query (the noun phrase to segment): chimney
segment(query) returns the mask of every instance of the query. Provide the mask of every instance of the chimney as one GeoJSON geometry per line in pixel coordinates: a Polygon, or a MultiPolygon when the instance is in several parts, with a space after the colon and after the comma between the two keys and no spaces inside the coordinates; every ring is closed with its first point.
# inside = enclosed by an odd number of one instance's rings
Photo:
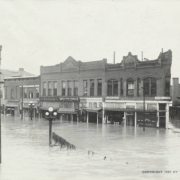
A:
{"type": "Polygon", "coordinates": [[[19,68],[19,71],[24,71],[24,68],[19,68]]]}
{"type": "Polygon", "coordinates": [[[114,65],[115,63],[115,50],[114,52],[114,65]]]}
{"type": "Polygon", "coordinates": [[[179,95],[179,78],[173,78],[172,91],[172,102],[173,106],[176,106],[178,103],[178,99],[177,98],[179,95]]]}

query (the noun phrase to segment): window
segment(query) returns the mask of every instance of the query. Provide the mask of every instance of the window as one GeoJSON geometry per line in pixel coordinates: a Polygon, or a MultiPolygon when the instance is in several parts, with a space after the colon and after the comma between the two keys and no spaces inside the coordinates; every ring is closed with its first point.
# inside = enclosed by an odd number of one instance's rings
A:
{"type": "Polygon", "coordinates": [[[28,98],[32,99],[33,97],[34,87],[29,87],[28,90],[28,98]]]}
{"type": "Polygon", "coordinates": [[[127,96],[134,96],[134,80],[133,79],[129,79],[128,81],[127,79],[127,96]]]}
{"type": "Polygon", "coordinates": [[[50,82],[48,82],[48,96],[51,96],[52,94],[52,83],[50,82]]]}
{"type": "Polygon", "coordinates": [[[140,94],[140,79],[138,77],[137,82],[137,96],[141,95],[140,94]]]}
{"type": "Polygon", "coordinates": [[[94,80],[90,80],[90,96],[94,96],[94,80]]]}
{"type": "Polygon", "coordinates": [[[57,96],[57,81],[53,81],[53,96],[57,96]]]}
{"type": "Polygon", "coordinates": [[[11,99],[12,99],[16,98],[14,96],[14,89],[11,89],[11,99]]]}
{"type": "Polygon", "coordinates": [[[165,77],[165,96],[170,96],[170,77],[165,77]]]}
{"type": "Polygon", "coordinates": [[[27,98],[27,88],[25,86],[23,89],[24,94],[24,98],[27,98]]]}
{"type": "Polygon", "coordinates": [[[120,82],[121,89],[120,90],[120,95],[123,96],[123,79],[121,79],[120,82]]]}
{"type": "Polygon", "coordinates": [[[43,82],[43,96],[46,96],[46,82],[43,82]]]}
{"type": "Polygon", "coordinates": [[[116,80],[109,80],[107,84],[107,95],[110,96],[118,96],[118,81],[116,80]]]}
{"type": "Polygon", "coordinates": [[[72,91],[73,85],[73,81],[68,81],[68,96],[72,96],[72,91]]]}
{"type": "Polygon", "coordinates": [[[39,87],[37,87],[35,88],[36,92],[36,98],[39,98],[39,87]]]}
{"type": "Polygon", "coordinates": [[[66,94],[66,82],[63,81],[62,84],[62,96],[65,96],[66,94]]]}
{"type": "Polygon", "coordinates": [[[148,78],[144,79],[143,83],[144,91],[145,96],[156,96],[157,83],[155,78],[148,78]]]}
{"type": "Polygon", "coordinates": [[[78,81],[74,81],[74,96],[78,96],[78,90],[79,82],[78,81]]]}
{"type": "Polygon", "coordinates": [[[86,96],[87,96],[87,80],[83,80],[83,95],[86,96]]]}
{"type": "Polygon", "coordinates": [[[98,96],[102,96],[102,81],[103,80],[99,79],[97,81],[98,85],[97,83],[97,94],[98,96]]]}

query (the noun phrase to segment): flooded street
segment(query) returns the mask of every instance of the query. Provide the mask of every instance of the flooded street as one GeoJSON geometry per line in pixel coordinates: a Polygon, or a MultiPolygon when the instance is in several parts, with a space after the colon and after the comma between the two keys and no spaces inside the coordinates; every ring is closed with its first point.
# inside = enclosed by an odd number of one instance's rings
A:
{"type": "Polygon", "coordinates": [[[81,179],[138,179],[179,179],[180,177],[180,131],[178,122],[171,124],[169,129],[146,128],[144,133],[142,127],[135,128],[130,126],[126,127],[115,125],[89,124],[80,122],[54,121],[52,127],[54,132],[76,146],[78,149],[72,151],[64,149],[60,149],[59,146],[49,147],[49,124],[47,120],[41,119],[32,120],[27,119],[23,120],[19,118],[8,117],[2,117],[2,163],[0,166],[0,180],[38,180],[81,179]],[[159,171],[155,173],[150,173],[146,171],[159,171]]]}

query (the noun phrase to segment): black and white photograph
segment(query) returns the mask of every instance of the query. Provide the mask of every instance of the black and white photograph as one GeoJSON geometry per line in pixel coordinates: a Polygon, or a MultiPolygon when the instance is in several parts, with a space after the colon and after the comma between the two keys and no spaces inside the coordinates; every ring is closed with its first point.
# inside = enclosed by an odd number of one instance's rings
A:
{"type": "Polygon", "coordinates": [[[0,0],[0,180],[176,180],[180,179],[180,49],[180,0],[41,0],[0,0]]]}

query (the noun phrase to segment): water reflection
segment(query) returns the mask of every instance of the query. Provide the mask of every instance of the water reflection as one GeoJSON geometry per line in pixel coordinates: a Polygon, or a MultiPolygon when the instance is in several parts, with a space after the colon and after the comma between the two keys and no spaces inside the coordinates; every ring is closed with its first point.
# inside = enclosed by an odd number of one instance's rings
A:
{"type": "MultiPolygon", "coordinates": [[[[54,132],[76,146],[78,150],[72,151],[64,149],[63,150],[58,147],[49,147],[48,140],[48,129],[49,121],[42,119],[37,119],[32,121],[27,118],[23,120],[19,118],[5,117],[7,118],[2,119],[2,164],[0,168],[0,179],[4,180],[7,179],[24,179],[28,180],[35,179],[51,180],[64,179],[120,179],[120,177],[130,179],[142,179],[146,178],[151,179],[161,178],[164,179],[171,176],[163,173],[159,175],[149,174],[142,174],[142,171],[147,170],[174,170],[178,168],[180,164],[179,157],[180,159],[179,149],[180,145],[179,136],[180,134],[172,132],[178,130],[178,126],[172,124],[172,129],[164,130],[166,129],[146,128],[144,133],[142,127],[135,128],[130,126],[126,127],[110,124],[98,124],[77,122],[57,121],[53,121],[53,125],[52,128],[54,132]]],[[[180,176],[180,172],[177,174],[170,174],[175,179],[180,176]]]]}

